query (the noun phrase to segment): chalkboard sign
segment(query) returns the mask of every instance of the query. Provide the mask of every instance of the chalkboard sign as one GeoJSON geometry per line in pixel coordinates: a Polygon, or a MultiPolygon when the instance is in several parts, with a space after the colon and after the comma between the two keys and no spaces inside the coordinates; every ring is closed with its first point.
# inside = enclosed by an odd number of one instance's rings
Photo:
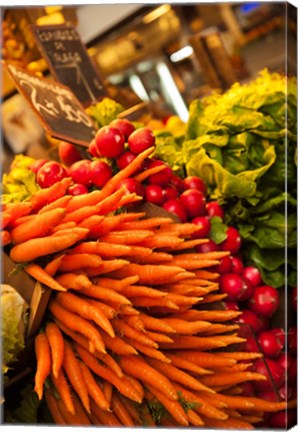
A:
{"type": "Polygon", "coordinates": [[[68,87],[45,78],[41,78],[9,63],[2,62],[17,88],[30,104],[33,110],[39,118],[49,135],[69,142],[87,147],[95,135],[96,128],[92,120],[86,113],[83,107],[68,87]]]}
{"type": "Polygon", "coordinates": [[[79,35],[74,27],[66,25],[53,25],[49,26],[32,26],[33,31],[42,54],[48,62],[51,73],[55,78],[58,81],[69,87],[74,93],[82,104],[86,106],[99,100],[108,95],[106,90],[85,47],[82,42],[79,35]]]}

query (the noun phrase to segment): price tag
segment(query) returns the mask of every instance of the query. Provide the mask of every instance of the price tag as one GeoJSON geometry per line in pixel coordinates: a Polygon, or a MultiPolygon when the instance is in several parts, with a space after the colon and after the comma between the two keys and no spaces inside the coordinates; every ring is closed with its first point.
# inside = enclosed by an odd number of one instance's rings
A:
{"type": "Polygon", "coordinates": [[[48,134],[56,138],[71,142],[72,143],[87,147],[96,134],[96,127],[92,120],[86,113],[83,107],[69,88],[61,84],[45,78],[40,78],[9,63],[2,62],[12,80],[21,94],[23,94],[40,120],[48,134]]]}
{"type": "Polygon", "coordinates": [[[51,73],[57,80],[70,88],[84,106],[86,106],[98,101],[108,95],[93,63],[75,28],[67,25],[53,25],[49,26],[31,26],[42,54],[48,62],[51,73]]]}

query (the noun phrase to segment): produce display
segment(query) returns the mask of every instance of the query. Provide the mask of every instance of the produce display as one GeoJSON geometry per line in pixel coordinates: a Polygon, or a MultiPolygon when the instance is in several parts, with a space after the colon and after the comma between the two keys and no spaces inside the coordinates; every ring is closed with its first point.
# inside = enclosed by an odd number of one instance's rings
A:
{"type": "Polygon", "coordinates": [[[39,332],[35,338],[35,362],[31,390],[18,409],[7,416],[9,422],[24,422],[24,411],[32,410],[35,423],[42,406],[49,421],[62,425],[195,427],[249,429],[266,427],[283,428],[294,425],[296,419],[296,327],[283,322],[279,327],[272,320],[281,308],[283,287],[288,283],[288,292],[292,297],[291,316],[296,317],[296,285],[294,260],[290,259],[288,273],[284,270],[284,233],[288,234],[289,257],[295,254],[296,221],[294,217],[296,183],[292,176],[286,195],[283,188],[286,177],[279,177],[285,145],[289,146],[289,175],[295,175],[295,98],[289,85],[288,116],[288,143],[284,142],[285,127],[281,121],[285,108],[284,78],[264,72],[256,81],[244,86],[236,85],[224,94],[193,102],[188,125],[153,131],[149,126],[117,117],[122,107],[107,99],[88,110],[99,126],[97,134],[86,150],[65,142],[59,142],[58,160],[35,160],[23,155],[16,156],[9,172],[3,175],[1,243],[16,266],[51,290],[51,297],[39,332]],[[282,210],[287,203],[289,208],[287,221],[282,210]]]}

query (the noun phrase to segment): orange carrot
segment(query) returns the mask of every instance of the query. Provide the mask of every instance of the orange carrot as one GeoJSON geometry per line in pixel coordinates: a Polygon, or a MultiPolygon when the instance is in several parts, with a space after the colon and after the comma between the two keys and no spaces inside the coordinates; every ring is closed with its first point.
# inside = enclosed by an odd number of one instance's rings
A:
{"type": "Polygon", "coordinates": [[[119,259],[114,259],[110,260],[101,260],[101,262],[99,266],[89,267],[88,266],[83,268],[85,273],[90,277],[93,277],[98,276],[104,274],[110,273],[119,269],[120,269],[126,265],[127,265],[128,261],[127,260],[119,259]]]}
{"type": "Polygon", "coordinates": [[[97,285],[93,285],[89,287],[84,287],[79,291],[83,294],[94,299],[99,299],[125,305],[125,304],[130,305],[131,303],[126,297],[110,289],[96,286],[97,285]]]}
{"type": "Polygon", "coordinates": [[[61,260],[59,268],[59,272],[70,272],[74,271],[79,270],[85,267],[96,267],[96,268],[100,266],[102,262],[102,260],[98,255],[92,254],[85,254],[87,253],[78,254],[70,253],[72,254],[65,255],[61,260]]]}
{"type": "Polygon", "coordinates": [[[227,310],[191,310],[186,312],[184,313],[186,314],[181,314],[180,318],[185,319],[189,319],[191,314],[192,315],[192,319],[208,321],[213,322],[218,322],[229,321],[234,319],[243,313],[239,311],[227,310]]]}
{"type": "Polygon", "coordinates": [[[125,404],[122,401],[119,396],[119,395],[114,392],[112,396],[111,405],[113,412],[123,426],[132,427],[136,426],[128,411],[125,404]]]}
{"type": "Polygon", "coordinates": [[[109,410],[110,406],[109,402],[105,399],[105,397],[101,388],[96,381],[93,375],[90,371],[89,369],[84,363],[80,362],[80,365],[84,381],[85,381],[88,392],[90,396],[95,402],[100,409],[105,410],[109,410]]]}
{"type": "Polygon", "coordinates": [[[192,336],[184,335],[172,335],[173,342],[169,344],[165,343],[160,344],[160,347],[164,349],[195,349],[200,351],[204,351],[217,348],[224,347],[227,345],[219,340],[215,339],[215,337],[199,337],[191,335],[192,336]]]}
{"type": "Polygon", "coordinates": [[[120,280],[109,278],[102,276],[99,277],[95,278],[94,277],[93,281],[96,285],[112,289],[116,291],[121,291],[126,288],[138,282],[139,278],[138,276],[133,276],[120,280]]]}
{"type": "Polygon", "coordinates": [[[129,245],[138,243],[151,236],[153,236],[153,232],[149,230],[136,230],[132,231],[111,231],[108,233],[104,235],[102,235],[101,239],[103,242],[120,244],[129,245]]]}
{"type": "Polygon", "coordinates": [[[194,410],[190,409],[186,413],[188,421],[190,425],[196,426],[201,427],[199,426],[204,426],[205,424],[202,419],[194,410]]]}
{"type": "Polygon", "coordinates": [[[158,343],[163,342],[171,343],[173,340],[168,336],[162,333],[159,333],[146,330],[146,334],[153,340],[158,343]]]}
{"type": "Polygon", "coordinates": [[[30,264],[24,267],[25,272],[27,273],[35,279],[49,288],[59,291],[66,291],[66,288],[59,284],[56,280],[37,264],[33,263],[30,264]]]}
{"type": "Polygon", "coordinates": [[[120,318],[125,321],[129,326],[134,328],[135,330],[143,332],[146,332],[143,322],[139,314],[136,315],[124,315],[124,316],[120,318]]]}
{"type": "Polygon", "coordinates": [[[63,307],[55,300],[51,300],[48,307],[51,313],[60,321],[72,330],[82,334],[89,339],[100,352],[105,352],[105,347],[100,334],[96,327],[88,321],[78,315],[73,313],[69,311],[63,307]]]}
{"type": "Polygon", "coordinates": [[[79,362],[76,357],[69,343],[65,340],[65,350],[64,354],[63,367],[68,378],[73,388],[81,400],[84,407],[89,414],[90,412],[90,406],[88,392],[84,377],[83,377],[79,362]]]}
{"type": "Polygon", "coordinates": [[[139,229],[143,230],[155,228],[159,226],[164,225],[170,224],[174,221],[171,218],[167,217],[161,217],[157,216],[159,217],[153,217],[142,219],[135,221],[129,221],[121,222],[119,226],[119,229],[124,230],[139,230],[139,229]]]}
{"type": "Polygon", "coordinates": [[[189,335],[204,331],[210,327],[212,325],[208,322],[204,321],[193,321],[189,322],[185,320],[164,317],[162,321],[170,325],[175,331],[176,332],[182,335],[182,334],[189,335]]]}
{"type": "Polygon", "coordinates": [[[101,202],[97,204],[97,206],[99,210],[98,214],[101,215],[105,215],[113,211],[121,199],[126,193],[126,188],[123,186],[116,190],[108,196],[105,197],[101,202]]]}
{"type": "Polygon", "coordinates": [[[128,337],[137,341],[145,345],[155,348],[159,347],[158,346],[155,341],[151,339],[144,333],[135,329],[122,320],[120,319],[115,319],[111,322],[115,330],[118,334],[119,335],[128,337]]]}
{"type": "Polygon", "coordinates": [[[228,418],[228,415],[221,410],[217,408],[207,400],[199,396],[198,396],[197,392],[185,389],[184,387],[177,383],[173,383],[173,385],[176,390],[181,398],[181,397],[188,402],[195,403],[193,410],[200,415],[204,416],[208,418],[214,418],[220,420],[224,420],[228,418]]]}
{"type": "MultiPolygon", "coordinates": [[[[52,234],[54,234],[62,230],[64,230],[74,228],[78,226],[75,222],[71,221],[70,222],[62,223],[58,224],[54,226],[53,227],[50,232],[52,234]]],[[[84,228],[86,228],[85,226],[84,228]]]]}
{"type": "Polygon", "coordinates": [[[121,290],[122,294],[129,298],[132,297],[144,297],[142,296],[148,297],[152,297],[157,298],[164,297],[168,294],[153,288],[141,285],[129,285],[121,290]]]}
{"type": "Polygon", "coordinates": [[[211,395],[210,394],[206,395],[205,393],[200,393],[201,398],[202,397],[207,397],[211,402],[212,404],[212,400],[224,402],[228,408],[243,410],[250,409],[255,407],[255,404],[247,400],[246,397],[236,396],[232,396],[224,395],[220,393],[215,393],[211,395]]]}
{"type": "Polygon", "coordinates": [[[131,297],[130,299],[132,303],[136,307],[144,308],[155,307],[165,307],[169,309],[170,310],[175,309],[179,309],[179,306],[178,306],[167,298],[168,296],[164,297],[159,297],[161,298],[152,297],[131,297]]]}
{"type": "Polygon", "coordinates": [[[293,406],[291,405],[290,401],[286,402],[282,401],[283,402],[274,402],[255,397],[249,397],[245,396],[245,399],[255,405],[253,407],[245,409],[248,411],[258,411],[258,410],[266,412],[275,412],[287,409],[295,408],[297,402],[295,399],[293,406]]]}
{"type": "Polygon", "coordinates": [[[67,382],[66,378],[62,369],[61,369],[56,377],[52,374],[51,375],[51,379],[54,385],[57,392],[62,400],[64,404],[66,409],[72,414],[74,414],[75,410],[71,394],[70,388],[67,382]]]}
{"type": "MultiPolygon", "coordinates": [[[[44,271],[49,275],[53,277],[56,273],[57,272],[62,259],[63,258],[65,254],[61,254],[57,256],[56,256],[44,267],[44,271]]],[[[64,287],[66,291],[66,289],[68,288],[64,287]]],[[[57,280],[56,281],[57,283],[57,280]]]]}
{"type": "Polygon", "coordinates": [[[114,331],[112,326],[109,321],[103,313],[98,309],[94,307],[89,303],[82,298],[74,294],[69,292],[70,293],[61,293],[56,296],[57,301],[65,308],[71,312],[77,313],[83,318],[93,321],[101,328],[105,331],[112,337],[114,337],[114,331]]]}
{"type": "Polygon", "coordinates": [[[86,302],[87,300],[90,304],[98,309],[109,319],[115,318],[117,315],[117,311],[112,307],[108,305],[93,299],[89,298],[86,297],[86,302]]]}
{"type": "Polygon", "coordinates": [[[11,231],[11,239],[14,244],[22,243],[30,239],[47,235],[51,228],[61,222],[65,214],[65,209],[57,208],[42,214],[36,214],[34,218],[30,220],[19,225],[11,231]]]}
{"type": "Polygon", "coordinates": [[[86,350],[79,345],[76,345],[76,349],[79,355],[84,362],[95,374],[108,381],[112,383],[119,391],[121,393],[132,400],[137,402],[141,402],[139,395],[131,384],[126,380],[124,375],[121,379],[110,369],[105,366],[101,365],[100,364],[95,357],[86,350]]]}
{"type": "Polygon", "coordinates": [[[153,386],[147,385],[148,388],[151,392],[156,398],[166,409],[171,415],[178,423],[179,425],[184,426],[188,426],[189,424],[188,420],[187,415],[182,407],[178,401],[170,399],[167,397],[153,386]]]}
{"type": "Polygon", "coordinates": [[[112,412],[105,411],[99,408],[93,400],[91,400],[91,410],[94,416],[98,419],[99,423],[107,427],[118,426],[120,428],[121,424],[120,422],[112,412]]]}
{"type": "Polygon", "coordinates": [[[145,355],[152,358],[157,359],[163,362],[168,363],[171,361],[159,350],[150,346],[143,344],[134,339],[131,339],[126,337],[125,340],[133,346],[136,350],[145,355]]]}
{"type": "Polygon", "coordinates": [[[152,358],[147,358],[148,364],[157,370],[169,379],[169,380],[181,383],[183,385],[194,390],[211,392],[212,394],[213,390],[208,388],[201,382],[202,378],[199,380],[193,377],[187,373],[171,364],[163,362],[159,360],[152,358]]]}
{"type": "Polygon", "coordinates": [[[247,352],[240,352],[242,351],[234,352],[230,351],[228,352],[221,352],[219,355],[226,358],[233,359],[239,361],[248,360],[252,360],[263,357],[263,354],[261,353],[247,352]]]}
{"type": "Polygon", "coordinates": [[[67,177],[47,188],[42,189],[37,192],[31,196],[29,203],[30,202],[33,212],[37,212],[43,207],[57,200],[65,195],[68,188],[72,182],[71,178],[67,177]]]}
{"type": "Polygon", "coordinates": [[[57,378],[63,362],[64,350],[64,339],[62,334],[58,326],[53,322],[48,322],[45,328],[45,332],[49,342],[51,350],[52,364],[52,372],[55,378],[57,378]]]}
{"type": "Polygon", "coordinates": [[[133,245],[128,245],[108,243],[101,241],[91,241],[87,242],[84,242],[75,247],[72,252],[79,253],[94,253],[99,255],[104,258],[113,257],[130,256],[136,254],[139,256],[147,256],[152,253],[151,249],[137,246],[133,245]]]}
{"type": "MultiPolygon", "coordinates": [[[[92,283],[89,279],[85,274],[74,273],[68,272],[70,273],[65,273],[57,275],[55,278],[57,282],[61,285],[67,289],[65,290],[71,289],[76,290],[80,290],[84,287],[88,287],[92,285],[92,283]]],[[[52,264],[54,260],[48,264],[50,265],[52,264]]]]}
{"type": "Polygon", "coordinates": [[[104,380],[102,384],[102,390],[105,397],[105,398],[109,404],[110,407],[111,403],[113,392],[113,385],[108,381],[104,380]]]}
{"type": "Polygon", "coordinates": [[[43,388],[46,378],[50,375],[52,365],[51,356],[50,344],[45,333],[39,333],[35,339],[35,351],[37,362],[35,377],[34,379],[35,383],[34,391],[37,393],[39,400],[41,400],[43,396],[43,388]]]}
{"type": "Polygon", "coordinates": [[[66,422],[68,426],[88,426],[91,424],[86,412],[83,407],[81,403],[74,392],[71,392],[71,394],[73,402],[75,409],[75,413],[73,414],[69,413],[66,408],[62,400],[63,399],[58,399],[57,402],[58,407],[66,422]]]}
{"type": "Polygon", "coordinates": [[[171,353],[167,353],[166,355],[167,357],[171,362],[174,366],[180,369],[184,369],[189,371],[198,375],[207,375],[212,374],[212,371],[203,368],[199,366],[195,363],[182,358],[176,355],[171,353]]]}
{"type": "MultiPolygon", "coordinates": [[[[81,221],[78,225],[80,227],[86,228],[89,229],[90,232],[93,230],[98,228],[101,224],[102,223],[104,223],[104,216],[97,215],[93,215],[81,221]]],[[[88,234],[90,235],[90,233],[88,234]]]]}
{"type": "Polygon", "coordinates": [[[101,237],[107,234],[111,231],[115,229],[123,219],[122,213],[117,215],[114,215],[106,217],[97,226],[93,226],[90,230],[88,237],[88,239],[93,239],[97,240],[101,237]]]}
{"type": "Polygon", "coordinates": [[[102,338],[106,347],[111,351],[117,355],[124,356],[128,355],[137,354],[137,351],[132,346],[127,343],[121,338],[116,335],[113,339],[108,335],[104,333],[102,333],[102,338]]]}
{"type": "Polygon", "coordinates": [[[134,176],[134,179],[141,183],[142,182],[147,178],[152,175],[157,173],[165,169],[167,167],[164,165],[157,165],[159,166],[152,167],[145,170],[139,173],[134,176]]]}
{"type": "Polygon", "coordinates": [[[0,233],[1,233],[0,243],[2,246],[3,247],[11,243],[11,236],[9,231],[2,229],[0,233]]]}
{"type": "Polygon", "coordinates": [[[144,313],[141,313],[141,318],[143,322],[146,329],[148,329],[164,333],[174,333],[176,332],[174,328],[168,323],[164,322],[165,321],[161,318],[153,317],[144,313]]]}
{"type": "Polygon", "coordinates": [[[90,217],[99,213],[99,208],[95,205],[91,205],[87,206],[84,206],[77,209],[75,211],[69,212],[66,214],[63,220],[63,223],[67,223],[71,221],[76,222],[74,223],[78,224],[82,221],[90,217]]]}
{"type": "Polygon", "coordinates": [[[109,196],[116,188],[119,183],[123,180],[132,176],[139,168],[142,164],[145,159],[154,151],[154,147],[150,147],[137,155],[135,159],[123,169],[117,172],[104,186],[101,191],[103,196],[109,196]]]}
{"type": "Polygon", "coordinates": [[[156,234],[153,236],[149,237],[142,240],[140,240],[140,245],[145,247],[152,248],[168,248],[172,249],[174,248],[183,242],[183,239],[177,237],[170,234],[156,234]]]}
{"type": "Polygon", "coordinates": [[[68,203],[72,198],[72,196],[70,195],[65,195],[48,204],[39,210],[38,214],[42,214],[51,210],[58,208],[66,209],[68,203]]]}
{"type": "Polygon", "coordinates": [[[116,271],[111,275],[117,278],[121,278],[135,275],[139,276],[139,283],[141,284],[148,285],[164,283],[183,271],[183,269],[175,266],[161,265],[157,267],[156,265],[142,265],[131,263],[116,271]]]}
{"type": "Polygon", "coordinates": [[[248,371],[238,372],[231,373],[227,372],[223,373],[216,373],[211,376],[201,377],[201,382],[207,386],[213,387],[216,386],[224,386],[229,385],[229,386],[241,383],[242,382],[254,380],[266,380],[265,376],[260,374],[248,371]]]}
{"type": "Polygon", "coordinates": [[[214,368],[223,367],[227,367],[235,365],[237,361],[231,358],[223,358],[222,353],[210,353],[202,352],[195,350],[185,350],[183,349],[176,351],[170,351],[175,355],[181,358],[196,364],[201,367],[214,368]]]}
{"type": "Polygon", "coordinates": [[[128,374],[132,376],[141,380],[147,384],[151,385],[158,390],[160,390],[164,394],[171,400],[177,400],[178,398],[177,394],[168,378],[149,365],[146,361],[138,356],[123,356],[120,360],[120,365],[123,371],[128,374]]]}
{"type": "Polygon", "coordinates": [[[67,425],[67,424],[60,411],[58,407],[57,401],[50,391],[48,389],[45,393],[45,398],[47,406],[48,407],[53,419],[55,424],[62,425],[67,425]]]}
{"type": "Polygon", "coordinates": [[[255,428],[250,424],[242,420],[230,417],[224,420],[224,421],[213,418],[209,418],[201,416],[206,426],[209,428],[232,429],[249,430],[255,428]]]}
{"type": "Polygon", "coordinates": [[[51,236],[41,237],[29,240],[23,243],[16,245],[11,249],[10,254],[11,259],[15,262],[27,262],[35,260],[37,258],[59,252],[63,250],[68,248],[78,241],[84,238],[87,234],[88,230],[81,228],[72,229],[66,233],[65,231],[58,236],[53,235],[51,236]]]}
{"type": "Polygon", "coordinates": [[[165,252],[153,252],[149,255],[141,256],[140,257],[135,249],[136,254],[134,255],[132,254],[130,259],[132,263],[133,262],[140,264],[158,264],[165,263],[173,261],[173,257],[172,255],[165,252]]]}
{"type": "Polygon", "coordinates": [[[31,203],[25,201],[23,202],[19,202],[9,203],[4,206],[4,209],[2,206],[1,225],[1,229],[11,225],[21,217],[27,215],[32,211],[32,207],[31,203]]]}
{"type": "Polygon", "coordinates": [[[61,331],[67,335],[76,342],[81,345],[86,349],[93,353],[95,350],[94,344],[84,336],[83,335],[72,330],[56,318],[54,318],[55,322],[61,330],[61,331]]]}

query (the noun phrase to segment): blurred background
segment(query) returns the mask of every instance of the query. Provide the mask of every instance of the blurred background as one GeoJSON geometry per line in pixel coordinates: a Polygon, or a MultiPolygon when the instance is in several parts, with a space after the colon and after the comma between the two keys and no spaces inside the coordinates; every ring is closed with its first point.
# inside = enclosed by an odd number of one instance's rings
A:
{"type": "MultiPolygon", "coordinates": [[[[110,97],[128,109],[139,104],[150,108],[155,118],[161,119],[171,115],[178,115],[183,121],[187,121],[189,104],[192,100],[203,97],[213,91],[223,92],[235,82],[244,83],[254,78],[263,69],[296,75],[297,10],[290,4],[283,2],[198,3],[185,5],[179,4],[159,4],[155,5],[129,4],[27,7],[14,7],[2,8],[2,58],[29,71],[45,76],[50,76],[48,65],[37,46],[31,25],[69,24],[75,26],[110,97]]],[[[4,150],[2,156],[2,164],[4,171],[13,153],[26,152],[38,157],[43,133],[42,128],[4,71],[2,87],[2,125],[4,150]]]]}

